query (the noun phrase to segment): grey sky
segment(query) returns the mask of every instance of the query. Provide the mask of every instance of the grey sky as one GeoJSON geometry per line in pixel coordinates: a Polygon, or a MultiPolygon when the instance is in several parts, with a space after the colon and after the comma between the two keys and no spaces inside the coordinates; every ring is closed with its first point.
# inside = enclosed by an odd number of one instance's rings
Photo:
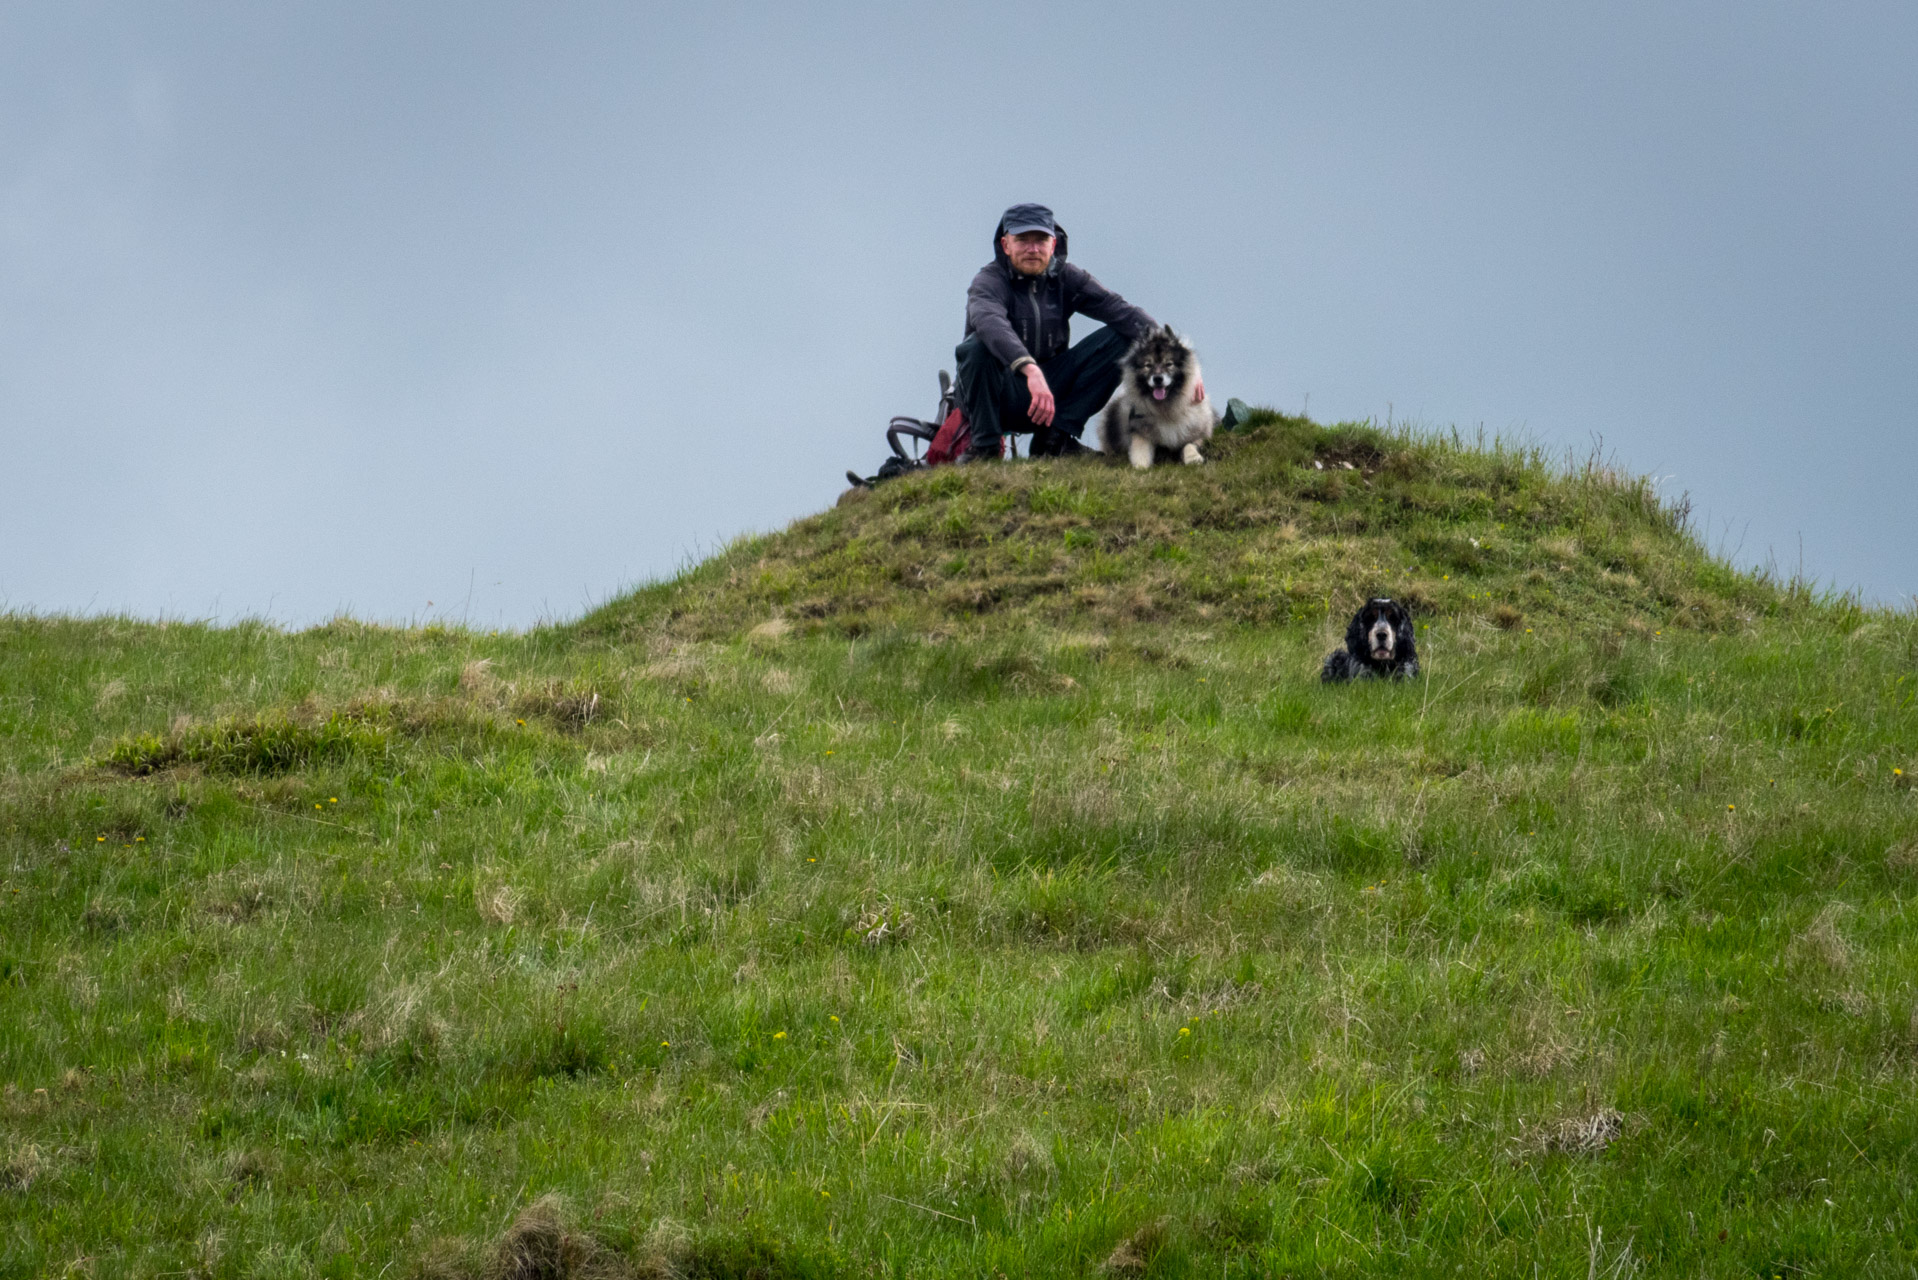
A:
{"type": "Polygon", "coordinates": [[[1074,260],[1199,343],[1212,391],[1332,418],[1378,416],[1513,434],[1584,452],[1598,436],[1623,465],[1690,492],[1723,548],[1810,574],[1891,603],[1918,591],[1918,78],[1918,9],[1902,4],[1183,6],[729,6],[366,4],[0,6],[0,606],[312,622],[341,609],[380,620],[445,616],[493,627],[568,615],[744,531],[769,529],[833,501],[847,467],[876,467],[891,413],[928,413],[961,328],[963,290],[1006,203],[1044,200],[1072,233],[1074,260]]]}

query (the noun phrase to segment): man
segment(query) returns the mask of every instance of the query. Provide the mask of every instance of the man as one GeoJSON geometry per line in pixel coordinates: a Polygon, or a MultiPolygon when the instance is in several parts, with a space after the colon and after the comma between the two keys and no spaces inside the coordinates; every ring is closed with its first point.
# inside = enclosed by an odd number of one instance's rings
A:
{"type": "MultiPolygon", "coordinates": [[[[996,230],[994,261],[976,274],[968,290],[965,338],[956,350],[958,394],[973,436],[963,462],[1000,458],[1004,433],[1032,430],[1031,456],[1085,453],[1078,439],[1088,420],[1104,406],[1120,383],[1122,357],[1133,342],[1157,325],[1151,317],[1102,285],[1081,267],[1067,263],[1067,237],[1048,207],[1036,204],[1017,204],[1006,210],[996,230]],[[1082,312],[1106,326],[1074,346],[1069,346],[1069,317],[1082,312]]],[[[1195,399],[1203,398],[1203,386],[1196,386],[1195,399]]]]}

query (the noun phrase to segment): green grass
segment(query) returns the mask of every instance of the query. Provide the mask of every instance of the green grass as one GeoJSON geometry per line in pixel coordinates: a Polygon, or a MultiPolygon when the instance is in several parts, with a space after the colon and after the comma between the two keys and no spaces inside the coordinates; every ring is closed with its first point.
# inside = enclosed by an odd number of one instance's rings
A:
{"type": "Polygon", "coordinates": [[[1495,1275],[1906,1276],[1918,1265],[1918,930],[1918,619],[1730,569],[1638,481],[1517,451],[1265,415],[1199,470],[1046,463],[913,476],[616,601],[572,625],[507,635],[334,623],[305,632],[0,615],[0,1275],[1495,1275]],[[1379,589],[1419,605],[1424,680],[1324,689],[1315,675],[1357,599],[1379,589]]]}

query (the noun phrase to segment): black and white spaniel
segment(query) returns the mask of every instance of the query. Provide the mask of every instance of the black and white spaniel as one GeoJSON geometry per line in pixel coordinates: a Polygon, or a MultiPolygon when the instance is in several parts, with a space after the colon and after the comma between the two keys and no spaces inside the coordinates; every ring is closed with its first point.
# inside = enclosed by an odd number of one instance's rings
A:
{"type": "Polygon", "coordinates": [[[1324,683],[1373,678],[1403,678],[1416,676],[1419,672],[1412,619],[1404,606],[1389,598],[1374,598],[1367,601],[1354,616],[1347,628],[1345,646],[1331,653],[1324,662],[1321,677],[1324,683]]]}

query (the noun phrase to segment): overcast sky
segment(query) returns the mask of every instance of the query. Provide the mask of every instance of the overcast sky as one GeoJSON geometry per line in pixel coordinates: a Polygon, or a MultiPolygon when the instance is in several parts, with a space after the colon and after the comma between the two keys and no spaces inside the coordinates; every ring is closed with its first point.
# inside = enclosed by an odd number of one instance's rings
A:
{"type": "Polygon", "coordinates": [[[1895,604],[1918,590],[1918,8],[1908,4],[1539,4],[758,6],[522,3],[24,4],[0,5],[0,608],[311,623],[336,613],[511,627],[568,616],[745,532],[771,529],[834,500],[848,468],[875,469],[892,413],[929,414],[962,326],[963,292],[1007,203],[1049,202],[1071,234],[1074,261],[1198,342],[1211,391],[1332,420],[1367,417],[1512,435],[1583,454],[1599,438],[1620,464],[1692,494],[1714,546],[1895,604]]]}

